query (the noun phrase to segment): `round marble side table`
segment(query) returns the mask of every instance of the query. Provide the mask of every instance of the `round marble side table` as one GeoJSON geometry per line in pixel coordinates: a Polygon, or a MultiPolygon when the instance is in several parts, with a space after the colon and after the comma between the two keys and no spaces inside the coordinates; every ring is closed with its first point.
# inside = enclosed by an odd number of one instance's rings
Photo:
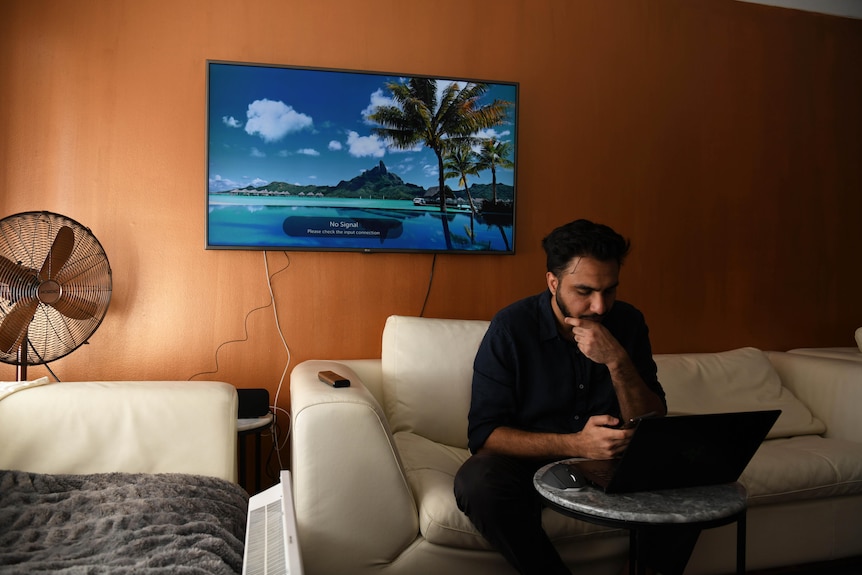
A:
{"type": "Polygon", "coordinates": [[[686,525],[704,529],[737,522],[737,574],[745,573],[745,554],[747,495],[744,487],[738,483],[714,485],[687,488],[617,494],[607,494],[600,489],[590,486],[578,490],[557,488],[545,482],[545,474],[557,463],[551,463],[539,469],[534,476],[534,486],[550,507],[563,514],[588,522],[604,526],[628,529],[630,538],[629,555],[630,574],[643,573],[644,566],[638,562],[638,530],[641,526],[686,525]]]}

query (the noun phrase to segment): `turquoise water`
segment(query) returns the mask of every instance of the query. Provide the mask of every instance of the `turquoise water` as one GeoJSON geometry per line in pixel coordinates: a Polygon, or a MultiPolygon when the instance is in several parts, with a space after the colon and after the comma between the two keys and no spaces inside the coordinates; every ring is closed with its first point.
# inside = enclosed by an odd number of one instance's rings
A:
{"type": "Polygon", "coordinates": [[[411,201],[338,198],[266,197],[230,196],[216,194],[209,197],[208,245],[216,247],[240,247],[275,249],[312,249],[316,248],[362,250],[513,251],[511,220],[500,225],[486,221],[480,216],[474,217],[468,209],[449,209],[444,219],[438,207],[415,207],[411,201]]]}

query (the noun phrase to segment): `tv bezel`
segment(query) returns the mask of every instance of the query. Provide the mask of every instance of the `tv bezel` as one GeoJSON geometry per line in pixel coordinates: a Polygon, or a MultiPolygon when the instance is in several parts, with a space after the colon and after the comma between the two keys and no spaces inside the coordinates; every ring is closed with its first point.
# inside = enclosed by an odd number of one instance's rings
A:
{"type": "MultiPolygon", "coordinates": [[[[517,181],[520,82],[505,80],[488,80],[468,77],[433,74],[400,73],[372,70],[248,62],[223,60],[206,60],[206,148],[205,152],[206,194],[205,249],[210,250],[224,250],[330,252],[394,253],[452,254],[463,255],[515,255],[516,247],[518,182],[517,181]],[[211,238],[211,197],[210,181],[214,172],[211,163],[211,148],[214,144],[211,132],[211,105],[211,71],[213,65],[298,70],[311,72],[352,74],[372,76],[380,76],[382,88],[385,81],[401,78],[427,78],[437,80],[487,84],[506,86],[514,89],[515,96],[511,106],[510,119],[512,135],[512,169],[511,229],[508,249],[448,249],[444,247],[427,246],[407,247],[324,245],[304,245],[287,242],[277,245],[231,243],[214,243],[211,238]]],[[[370,158],[369,163],[375,162],[375,158],[370,158]]],[[[463,190],[452,190],[456,193],[463,190]]]]}

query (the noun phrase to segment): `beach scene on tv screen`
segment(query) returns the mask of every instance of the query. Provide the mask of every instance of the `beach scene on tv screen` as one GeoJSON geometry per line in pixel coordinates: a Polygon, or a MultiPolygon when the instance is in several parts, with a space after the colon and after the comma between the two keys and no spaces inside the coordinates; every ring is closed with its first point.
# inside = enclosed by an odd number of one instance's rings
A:
{"type": "Polygon", "coordinates": [[[514,251],[516,119],[517,85],[512,83],[465,80],[346,71],[210,62],[208,66],[207,139],[207,247],[216,248],[465,252],[506,254],[514,251]]]}

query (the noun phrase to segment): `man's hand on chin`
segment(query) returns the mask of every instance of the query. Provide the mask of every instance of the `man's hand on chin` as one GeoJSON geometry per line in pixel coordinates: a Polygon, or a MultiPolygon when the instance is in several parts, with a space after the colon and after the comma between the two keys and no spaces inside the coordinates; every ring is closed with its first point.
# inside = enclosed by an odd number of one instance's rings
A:
{"type": "Polygon", "coordinates": [[[611,333],[600,323],[601,317],[589,318],[583,317],[579,318],[567,317],[563,321],[572,328],[573,337],[581,352],[588,358],[597,363],[607,365],[619,362],[625,354],[625,351],[611,333]]]}

